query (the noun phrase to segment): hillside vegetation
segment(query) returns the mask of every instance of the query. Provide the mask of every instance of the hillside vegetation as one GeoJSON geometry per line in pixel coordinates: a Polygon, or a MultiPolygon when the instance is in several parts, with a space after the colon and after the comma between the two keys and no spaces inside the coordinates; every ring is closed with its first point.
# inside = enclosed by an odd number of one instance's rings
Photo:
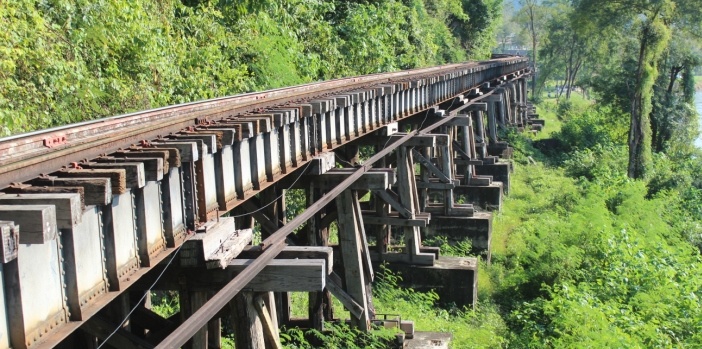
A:
{"type": "Polygon", "coordinates": [[[0,7],[0,21],[3,29],[0,33],[0,136],[155,107],[345,76],[382,72],[488,57],[501,9],[501,0],[438,0],[361,0],[352,2],[339,0],[258,0],[236,1],[160,0],[55,0],[35,1],[7,0],[0,7]]]}
{"type": "MultiPolygon", "coordinates": [[[[702,245],[702,193],[699,176],[702,166],[698,152],[675,158],[661,155],[654,158],[655,173],[647,182],[627,178],[626,133],[628,120],[606,107],[574,97],[570,109],[564,112],[552,99],[539,104],[540,114],[547,119],[547,128],[537,137],[514,133],[504,135],[515,148],[515,172],[512,178],[510,193],[493,223],[492,264],[480,264],[479,302],[475,309],[436,308],[436,295],[388,287],[396,276],[383,276],[374,294],[379,312],[396,314],[415,321],[420,330],[453,332],[452,348],[695,348],[702,346],[702,287],[700,249],[702,245]]],[[[466,256],[469,250],[443,245],[441,253],[466,256]]]]}

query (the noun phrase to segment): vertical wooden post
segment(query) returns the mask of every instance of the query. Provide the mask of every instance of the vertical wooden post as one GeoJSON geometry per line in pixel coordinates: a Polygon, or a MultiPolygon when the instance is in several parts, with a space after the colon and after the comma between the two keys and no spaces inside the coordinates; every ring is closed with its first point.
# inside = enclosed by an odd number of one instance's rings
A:
{"type": "MultiPolygon", "coordinates": [[[[439,147],[439,157],[443,174],[448,178],[452,179],[454,178],[453,171],[454,173],[453,158],[453,127],[442,127],[442,133],[448,135],[448,139],[447,144],[439,147]]],[[[454,202],[453,189],[443,190],[445,215],[450,215],[454,206],[454,202]]]]}
{"type": "Polygon", "coordinates": [[[478,149],[476,154],[479,159],[484,159],[487,155],[486,147],[487,141],[485,130],[483,112],[480,110],[476,110],[472,112],[473,114],[473,120],[475,121],[474,126],[474,137],[477,135],[478,138],[480,138],[480,145],[478,149]]]}
{"type": "MultiPolygon", "coordinates": [[[[308,296],[308,315],[310,323],[310,327],[321,331],[323,328],[323,292],[310,292],[308,296]]],[[[321,224],[321,213],[317,212],[307,223],[307,234],[308,244],[311,246],[317,246],[321,245],[321,237],[319,225],[321,224]]],[[[306,206],[309,207],[315,202],[315,187],[313,182],[309,188],[305,190],[306,200],[306,206]]]]}
{"type": "MultiPolygon", "coordinates": [[[[192,338],[189,343],[189,347],[192,349],[208,349],[208,326],[203,326],[192,338]]],[[[207,302],[207,291],[195,290],[190,290],[190,312],[189,316],[195,312],[207,302]]]]}
{"type": "Polygon", "coordinates": [[[235,296],[230,304],[232,308],[231,317],[231,322],[235,335],[236,349],[265,349],[265,343],[262,324],[257,311],[253,303],[255,295],[251,292],[241,292],[235,296]]]}
{"type": "Polygon", "coordinates": [[[210,348],[221,349],[221,327],[222,323],[221,318],[213,318],[208,324],[207,333],[207,337],[208,347],[210,348]]]}
{"type": "MultiPolygon", "coordinates": [[[[320,292],[311,292],[308,296],[308,311],[310,327],[321,331],[323,328],[324,320],[333,320],[333,306],[330,292],[326,289],[320,292]]],[[[326,214],[326,209],[322,209],[308,221],[307,228],[307,233],[308,245],[313,246],[329,246],[328,232],[328,228],[321,226],[321,222],[326,214]]],[[[319,189],[316,189],[313,182],[305,191],[307,207],[311,206],[322,193],[319,189]]]]}
{"type": "MultiPolygon", "coordinates": [[[[376,240],[376,250],[381,255],[388,252],[388,247],[391,237],[391,225],[378,225],[371,227],[374,229],[376,240]]],[[[371,197],[374,201],[374,206],[377,214],[381,217],[386,217],[391,211],[390,205],[386,202],[376,197],[371,197]]],[[[378,168],[387,168],[387,157],[384,157],[373,165],[378,168]]],[[[374,147],[376,153],[380,151],[382,144],[379,144],[374,147]]]]}
{"type": "MultiPolygon", "coordinates": [[[[414,164],[411,151],[401,145],[396,151],[397,161],[397,186],[400,203],[411,212],[411,217],[406,217],[413,219],[420,209],[420,205],[417,186],[414,174],[414,164]]],[[[434,261],[434,255],[430,253],[422,253],[421,250],[422,245],[420,231],[419,227],[403,227],[405,239],[405,246],[408,262],[426,265],[433,265],[434,261]]]]}
{"type": "Polygon", "coordinates": [[[366,279],[367,270],[364,264],[363,253],[368,253],[367,249],[364,250],[360,234],[365,234],[363,230],[363,226],[358,224],[361,218],[356,216],[361,214],[357,211],[356,204],[358,200],[356,192],[348,190],[346,190],[336,198],[338,214],[339,234],[339,241],[341,249],[344,268],[344,274],[346,289],[347,293],[359,304],[363,307],[364,311],[359,318],[352,316],[352,324],[362,331],[368,331],[370,328],[370,319],[374,316],[372,308],[371,297],[367,290],[368,285],[371,281],[366,279]]]}
{"type": "MultiPolygon", "coordinates": [[[[414,218],[414,214],[417,210],[419,205],[415,205],[415,200],[412,189],[415,189],[414,193],[416,193],[416,187],[412,188],[415,184],[412,156],[411,152],[408,152],[406,147],[402,146],[397,149],[397,167],[398,187],[400,202],[412,213],[412,217],[407,218],[414,218]]],[[[411,260],[413,255],[419,254],[418,230],[413,227],[404,227],[406,252],[411,260]]]]}
{"type": "Polygon", "coordinates": [[[489,98],[488,101],[488,108],[487,113],[489,133],[489,138],[491,143],[497,143],[497,115],[496,106],[497,102],[489,98]]]}

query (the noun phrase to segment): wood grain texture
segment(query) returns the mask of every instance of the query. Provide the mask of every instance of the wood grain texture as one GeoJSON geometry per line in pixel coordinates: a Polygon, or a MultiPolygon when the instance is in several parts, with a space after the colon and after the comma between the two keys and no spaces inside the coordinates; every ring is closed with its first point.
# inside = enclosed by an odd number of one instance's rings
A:
{"type": "Polygon", "coordinates": [[[56,210],[53,205],[0,205],[0,220],[7,221],[11,221],[20,228],[22,233],[19,238],[20,244],[42,244],[56,239],[57,233],[56,210]]]}

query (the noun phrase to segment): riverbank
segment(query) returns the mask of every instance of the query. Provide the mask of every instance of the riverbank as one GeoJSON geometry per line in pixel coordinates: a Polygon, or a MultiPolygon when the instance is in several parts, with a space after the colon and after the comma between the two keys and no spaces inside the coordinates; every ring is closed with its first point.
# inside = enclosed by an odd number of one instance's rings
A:
{"type": "Polygon", "coordinates": [[[702,76],[695,76],[695,90],[698,91],[702,91],[702,76]]]}

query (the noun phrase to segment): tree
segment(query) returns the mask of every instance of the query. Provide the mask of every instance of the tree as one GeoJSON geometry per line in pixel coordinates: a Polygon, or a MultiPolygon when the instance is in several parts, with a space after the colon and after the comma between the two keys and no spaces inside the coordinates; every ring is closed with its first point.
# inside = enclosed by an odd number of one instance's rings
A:
{"type": "Polygon", "coordinates": [[[558,91],[557,98],[565,93],[565,97],[569,99],[578,77],[587,61],[595,61],[599,56],[600,36],[596,35],[591,25],[578,27],[573,20],[573,9],[570,4],[562,1],[552,4],[552,13],[545,26],[547,35],[539,52],[542,62],[538,81],[541,86],[548,79],[555,77],[563,80],[563,85],[558,91]]]}
{"type": "Polygon", "coordinates": [[[521,6],[517,19],[528,34],[531,42],[532,54],[531,59],[533,75],[532,80],[532,94],[535,95],[536,87],[537,55],[538,47],[545,28],[547,7],[543,6],[541,0],[520,0],[519,3],[521,6]]]}
{"type": "Polygon", "coordinates": [[[629,156],[627,173],[630,178],[645,178],[651,155],[650,114],[652,107],[653,88],[658,75],[658,62],[668,46],[673,29],[698,31],[702,14],[696,0],[628,0],[615,2],[606,0],[576,0],[575,4],[581,21],[593,21],[603,30],[613,30],[621,32],[636,32],[638,50],[634,59],[636,63],[633,75],[633,91],[629,99],[630,127],[628,140],[629,156]]]}
{"type": "Polygon", "coordinates": [[[651,116],[652,138],[652,147],[654,152],[665,152],[676,148],[692,146],[692,142],[698,136],[697,125],[697,115],[694,111],[692,103],[694,98],[694,68],[700,64],[701,60],[700,55],[701,51],[700,42],[693,36],[683,32],[673,37],[668,48],[661,58],[659,64],[661,73],[654,89],[654,98],[651,116]]]}

